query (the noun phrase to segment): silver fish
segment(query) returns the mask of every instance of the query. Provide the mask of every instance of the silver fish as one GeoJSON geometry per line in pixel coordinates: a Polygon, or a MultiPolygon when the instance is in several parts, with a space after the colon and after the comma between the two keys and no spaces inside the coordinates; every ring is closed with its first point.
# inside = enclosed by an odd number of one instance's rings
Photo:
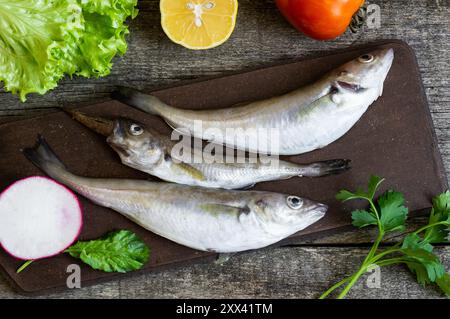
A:
{"type": "Polygon", "coordinates": [[[218,161],[208,162],[204,160],[196,162],[193,160],[195,155],[193,149],[187,146],[190,160],[186,160],[174,151],[177,142],[138,122],[122,118],[111,120],[105,118],[93,117],[77,111],[65,110],[76,120],[91,129],[107,137],[107,142],[119,155],[123,164],[157,177],[163,180],[187,185],[213,188],[236,189],[248,188],[259,182],[286,179],[297,176],[316,177],[342,173],[350,168],[350,161],[342,159],[325,161],[306,164],[298,164],[280,160],[276,158],[262,160],[257,156],[248,155],[246,163],[238,163],[235,158],[232,163],[227,163],[225,156],[221,156],[218,161]],[[249,158],[254,159],[254,162],[250,162],[249,158]]]}
{"type": "Polygon", "coordinates": [[[160,182],[151,182],[143,180],[109,179],[98,179],[76,176],[68,171],[41,136],[36,147],[24,150],[25,156],[49,176],[99,205],[113,209],[148,230],[154,233],[180,244],[197,250],[224,253],[236,252],[261,248],[275,243],[305,228],[321,219],[327,211],[327,206],[313,201],[295,196],[269,192],[251,191],[219,190],[160,182]]]}
{"type": "Polygon", "coordinates": [[[225,144],[231,147],[256,153],[287,155],[301,154],[324,147],[338,139],[348,132],[367,110],[370,105],[382,95],[384,82],[391,67],[394,57],[394,49],[381,49],[361,56],[332,71],[315,83],[281,96],[230,108],[209,110],[189,110],[170,106],[153,96],[144,94],[130,88],[120,88],[114,97],[145,112],[163,117],[172,128],[187,130],[190,135],[219,144],[225,144]],[[276,131],[279,138],[275,142],[270,133],[260,135],[261,129],[270,132],[276,131]],[[248,139],[242,137],[243,131],[248,139]],[[235,129],[234,134],[229,132],[235,129]]]}

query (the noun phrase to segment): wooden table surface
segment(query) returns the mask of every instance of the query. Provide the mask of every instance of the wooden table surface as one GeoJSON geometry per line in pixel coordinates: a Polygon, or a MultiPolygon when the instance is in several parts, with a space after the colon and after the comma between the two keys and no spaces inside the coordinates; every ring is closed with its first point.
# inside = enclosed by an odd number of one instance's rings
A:
{"type": "MultiPolygon", "coordinates": [[[[25,104],[20,103],[17,97],[0,91],[0,122],[54,111],[51,107],[64,105],[71,106],[94,103],[105,99],[116,85],[126,85],[148,90],[192,79],[218,75],[308,56],[382,39],[402,39],[412,46],[416,51],[447,174],[450,170],[450,7],[450,0],[380,0],[371,2],[379,5],[381,9],[381,29],[366,29],[359,35],[348,34],[335,41],[319,42],[306,38],[289,26],[278,12],[273,0],[238,0],[240,5],[237,26],[232,36],[223,46],[207,51],[191,51],[174,44],[164,35],[159,22],[159,0],[139,1],[140,14],[131,24],[128,53],[116,61],[111,75],[101,79],[89,79],[79,78],[63,80],[57,88],[44,96],[30,96],[25,104]]],[[[50,298],[232,298],[315,298],[330,286],[355,270],[364,257],[375,233],[367,230],[361,231],[357,230],[323,238],[304,240],[296,246],[262,250],[238,255],[223,265],[194,265],[130,278],[43,297],[50,298]]],[[[433,287],[420,287],[405,267],[395,266],[381,270],[381,288],[368,288],[364,277],[349,295],[349,298],[443,298],[442,294],[433,287]]],[[[22,298],[12,291],[4,279],[0,277],[0,298],[22,298]]],[[[443,245],[436,249],[450,270],[450,246],[443,245]]],[[[421,220],[411,222],[412,227],[421,220]]]]}

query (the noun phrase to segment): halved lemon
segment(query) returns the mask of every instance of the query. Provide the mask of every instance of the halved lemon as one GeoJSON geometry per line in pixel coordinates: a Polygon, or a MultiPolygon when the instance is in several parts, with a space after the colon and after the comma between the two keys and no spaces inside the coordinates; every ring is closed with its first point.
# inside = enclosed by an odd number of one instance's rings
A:
{"type": "Polygon", "coordinates": [[[162,27],[167,36],[174,42],[187,48],[196,50],[213,48],[222,44],[230,37],[235,27],[238,5],[237,0],[160,0],[161,21],[162,27]]]}

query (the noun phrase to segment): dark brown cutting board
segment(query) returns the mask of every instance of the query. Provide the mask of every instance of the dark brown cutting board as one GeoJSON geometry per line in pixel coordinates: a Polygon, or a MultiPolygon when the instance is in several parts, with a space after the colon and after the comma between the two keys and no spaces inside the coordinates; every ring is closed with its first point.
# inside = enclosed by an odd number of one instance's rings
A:
{"type": "MultiPolygon", "coordinates": [[[[350,225],[350,211],[356,207],[355,203],[341,204],[334,199],[335,194],[342,188],[354,189],[365,184],[370,174],[377,174],[388,179],[383,188],[388,186],[400,190],[405,194],[410,211],[416,211],[429,207],[431,197],[447,189],[447,181],[440,156],[415,56],[410,47],[398,40],[376,45],[395,48],[395,61],[386,81],[383,95],[368,111],[352,130],[340,140],[325,148],[308,154],[286,158],[297,163],[339,158],[348,158],[352,160],[353,169],[345,174],[317,179],[294,179],[259,184],[255,189],[289,193],[311,198],[330,205],[330,210],[323,220],[293,237],[337,230],[350,225]]],[[[150,178],[144,174],[121,165],[118,158],[101,137],[89,131],[60,111],[51,115],[0,125],[0,190],[21,177],[43,174],[21,155],[20,149],[33,145],[38,133],[42,134],[71,171],[84,176],[99,177],[150,178]]],[[[375,47],[374,46],[349,50],[336,54],[252,71],[160,90],[153,93],[169,104],[193,109],[226,107],[237,103],[266,98],[285,93],[315,80],[328,71],[375,47]]],[[[178,245],[145,230],[116,213],[81,199],[84,210],[84,225],[80,240],[97,238],[114,229],[128,229],[137,233],[151,248],[151,260],[140,273],[189,262],[212,261],[217,255],[197,251],[178,245]]],[[[20,293],[35,293],[65,288],[67,275],[66,268],[70,263],[81,264],[82,286],[125,276],[120,274],[111,274],[95,271],[66,255],[62,255],[33,263],[27,270],[18,275],[14,272],[21,263],[0,250],[0,264],[4,274],[20,293]]],[[[114,101],[82,108],[85,113],[110,116],[122,115],[139,120],[165,132],[171,132],[162,120],[114,101]]]]}

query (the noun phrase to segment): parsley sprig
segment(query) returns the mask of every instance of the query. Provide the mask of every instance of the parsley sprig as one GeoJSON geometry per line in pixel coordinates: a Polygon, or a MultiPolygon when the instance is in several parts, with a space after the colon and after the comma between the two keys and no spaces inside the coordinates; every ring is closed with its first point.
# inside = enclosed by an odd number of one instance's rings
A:
{"type": "Polygon", "coordinates": [[[320,298],[323,299],[327,297],[338,288],[344,287],[338,295],[337,299],[343,299],[359,279],[363,275],[375,265],[380,267],[401,264],[405,264],[416,276],[419,283],[424,286],[428,284],[436,284],[446,295],[450,295],[450,274],[446,273],[444,267],[439,258],[433,251],[433,244],[447,242],[449,233],[450,221],[450,191],[445,192],[433,199],[433,207],[430,214],[428,224],[415,231],[405,235],[403,240],[391,247],[381,250],[379,246],[387,233],[392,232],[404,231],[409,210],[404,206],[404,199],[403,194],[389,189],[375,200],[375,194],[384,180],[377,176],[371,176],[366,191],[360,189],[355,192],[343,190],[338,193],[336,198],[343,202],[354,200],[364,200],[368,202],[369,206],[367,210],[356,210],[352,212],[353,225],[360,228],[371,226],[377,226],[378,234],[368,254],[357,271],[347,278],[339,282],[322,294],[320,298]]]}

